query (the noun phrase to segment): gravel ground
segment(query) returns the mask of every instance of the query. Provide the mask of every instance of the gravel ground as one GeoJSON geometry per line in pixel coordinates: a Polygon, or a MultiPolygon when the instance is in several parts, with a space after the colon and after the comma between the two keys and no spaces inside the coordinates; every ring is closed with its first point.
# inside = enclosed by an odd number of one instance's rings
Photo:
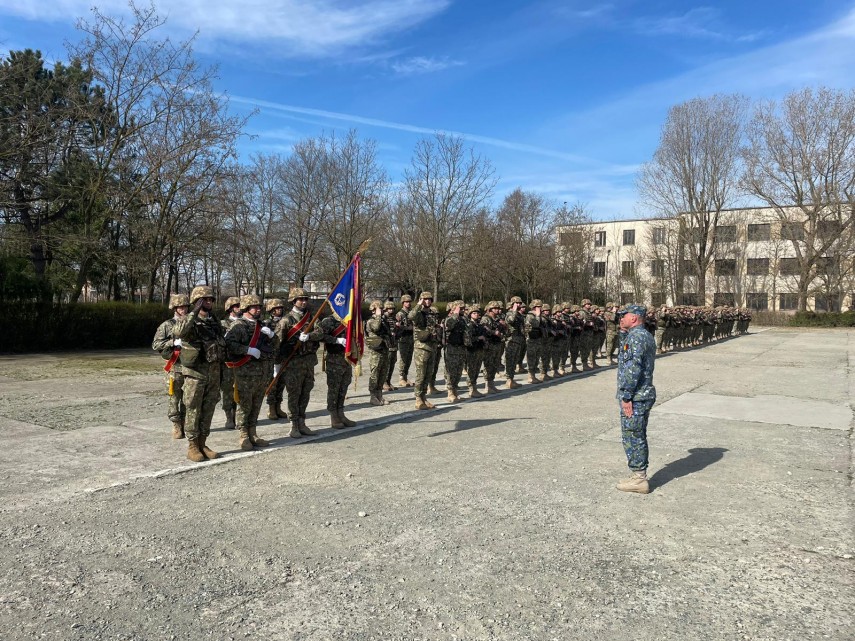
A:
{"type": "MultiPolygon", "coordinates": [[[[646,496],[620,494],[613,484],[625,471],[611,369],[415,415],[408,391],[392,392],[395,403],[382,409],[367,406],[364,378],[351,399],[362,428],[298,443],[283,438],[284,424],[264,423],[261,434],[274,437],[278,446],[260,455],[238,456],[234,434],[217,430],[211,439],[227,452],[222,464],[191,466],[182,458],[185,445],[168,440],[157,360],[141,352],[0,359],[0,639],[116,640],[121,639],[354,639],[636,639],[840,639],[855,639],[853,607],[852,429],[830,428],[816,415],[808,427],[730,417],[726,398],[777,395],[791,403],[811,400],[849,408],[855,384],[851,375],[855,332],[800,332],[771,330],[658,359],[655,377],[661,403],[650,420],[652,493],[646,496]],[[668,412],[667,403],[688,393],[720,398],[718,417],[668,412]]],[[[311,421],[323,426],[323,384],[319,381],[311,421]]]]}

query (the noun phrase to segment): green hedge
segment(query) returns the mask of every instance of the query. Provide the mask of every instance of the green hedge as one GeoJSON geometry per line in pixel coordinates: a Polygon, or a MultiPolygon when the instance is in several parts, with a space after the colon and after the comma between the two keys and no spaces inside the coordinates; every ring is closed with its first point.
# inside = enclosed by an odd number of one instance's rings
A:
{"type": "Polygon", "coordinates": [[[114,349],[150,346],[153,337],[158,325],[171,315],[170,311],[161,304],[139,304],[116,302],[65,304],[24,302],[9,305],[0,319],[0,352],[34,352],[81,349],[114,349]]]}
{"type": "Polygon", "coordinates": [[[805,327],[855,327],[855,312],[850,311],[839,313],[825,312],[821,313],[811,312],[800,312],[795,314],[790,321],[790,326],[805,327]]]}

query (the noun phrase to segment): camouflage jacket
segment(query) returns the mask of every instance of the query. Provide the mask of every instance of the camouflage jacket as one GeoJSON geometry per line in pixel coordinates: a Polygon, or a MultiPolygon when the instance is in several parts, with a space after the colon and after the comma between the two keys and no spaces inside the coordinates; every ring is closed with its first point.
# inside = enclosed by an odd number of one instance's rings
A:
{"type": "Polygon", "coordinates": [[[476,351],[485,347],[487,342],[486,331],[485,326],[481,324],[480,319],[477,323],[473,319],[469,318],[466,322],[464,337],[464,344],[469,351],[476,351]]]}
{"type": "Polygon", "coordinates": [[[439,346],[438,318],[436,314],[429,309],[419,306],[411,311],[409,315],[409,319],[413,324],[413,331],[416,348],[433,351],[439,346]]]}
{"type": "Polygon", "coordinates": [[[166,320],[158,327],[152,342],[152,349],[160,353],[165,360],[169,360],[173,354],[174,348],[173,342],[174,340],[173,329],[179,317],[175,316],[166,320]]]}
{"type": "Polygon", "coordinates": [[[288,333],[295,326],[310,312],[308,308],[302,311],[295,307],[283,316],[276,326],[275,333],[279,343],[279,362],[305,357],[316,357],[323,331],[316,326],[311,329],[308,340],[304,342],[300,341],[299,337],[302,332],[296,332],[289,341],[287,337],[288,333]]]}
{"type": "Polygon", "coordinates": [[[494,318],[488,314],[484,314],[479,323],[484,327],[486,339],[489,344],[494,345],[502,342],[505,335],[504,327],[500,322],[500,317],[494,318]]]}
{"type": "Polygon", "coordinates": [[[506,313],[505,318],[507,324],[509,340],[514,340],[518,341],[524,339],[525,319],[524,315],[519,312],[511,310],[506,313]]]}
{"type": "Polygon", "coordinates": [[[203,318],[190,312],[183,317],[177,320],[173,328],[173,334],[175,338],[181,339],[182,345],[179,360],[184,375],[202,379],[206,379],[209,366],[214,365],[218,368],[225,358],[225,342],[221,325],[214,315],[210,313],[203,318]]]}
{"type": "Polygon", "coordinates": [[[390,350],[397,350],[398,334],[399,327],[397,324],[396,315],[387,313],[384,311],[381,317],[388,330],[388,346],[390,350]]]}
{"type": "Polygon", "coordinates": [[[387,352],[389,349],[389,343],[391,339],[390,331],[388,326],[382,316],[371,316],[366,322],[365,344],[370,349],[377,352],[387,352]]]}
{"type": "Polygon", "coordinates": [[[654,365],[656,346],[652,335],[647,331],[643,325],[637,325],[621,336],[621,343],[618,356],[617,387],[616,398],[623,401],[632,401],[648,403],[652,405],[656,398],[656,392],[653,382],[654,365]]]}
{"type": "Polygon", "coordinates": [[[464,316],[455,314],[449,314],[444,321],[445,336],[446,344],[448,345],[461,347],[465,345],[465,338],[467,326],[467,321],[464,316]]]}
{"type": "Polygon", "coordinates": [[[539,340],[543,338],[543,327],[542,316],[537,316],[533,313],[527,313],[524,326],[526,338],[530,340],[539,340]]]}
{"type": "Polygon", "coordinates": [[[397,337],[399,342],[408,342],[413,340],[413,323],[410,317],[410,314],[413,310],[409,312],[403,309],[395,314],[395,319],[398,326],[397,329],[397,337]]]}
{"type": "Polygon", "coordinates": [[[325,349],[328,355],[343,355],[345,351],[345,347],[337,343],[337,338],[346,338],[346,332],[342,331],[336,336],[332,335],[342,324],[335,316],[329,315],[318,322],[316,326],[322,333],[319,342],[324,344],[325,349]]]}
{"type": "MultiPolygon", "coordinates": [[[[227,361],[234,362],[241,360],[246,355],[252,339],[257,321],[245,316],[234,321],[225,336],[227,355],[227,361]]],[[[246,363],[233,371],[243,376],[263,376],[269,367],[265,362],[272,360],[273,346],[272,340],[261,332],[255,347],[261,351],[261,358],[250,357],[246,363]]]]}

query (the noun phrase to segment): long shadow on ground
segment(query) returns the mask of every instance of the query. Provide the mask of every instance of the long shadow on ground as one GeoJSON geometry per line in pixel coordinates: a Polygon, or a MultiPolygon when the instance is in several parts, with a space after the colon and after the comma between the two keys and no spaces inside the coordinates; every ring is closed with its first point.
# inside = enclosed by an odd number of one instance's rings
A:
{"type": "Polygon", "coordinates": [[[673,480],[699,471],[717,462],[723,458],[726,448],[714,447],[716,448],[691,448],[687,456],[667,464],[650,477],[649,482],[652,489],[658,488],[673,480]]]}

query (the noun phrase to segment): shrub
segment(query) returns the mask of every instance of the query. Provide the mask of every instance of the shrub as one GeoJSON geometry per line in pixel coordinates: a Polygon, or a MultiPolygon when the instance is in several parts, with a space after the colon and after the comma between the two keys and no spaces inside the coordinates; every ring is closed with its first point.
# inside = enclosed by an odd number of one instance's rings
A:
{"type": "Polygon", "coordinates": [[[803,327],[855,327],[855,312],[850,311],[840,313],[826,312],[821,313],[811,312],[797,312],[791,319],[789,324],[792,326],[803,327]]]}

